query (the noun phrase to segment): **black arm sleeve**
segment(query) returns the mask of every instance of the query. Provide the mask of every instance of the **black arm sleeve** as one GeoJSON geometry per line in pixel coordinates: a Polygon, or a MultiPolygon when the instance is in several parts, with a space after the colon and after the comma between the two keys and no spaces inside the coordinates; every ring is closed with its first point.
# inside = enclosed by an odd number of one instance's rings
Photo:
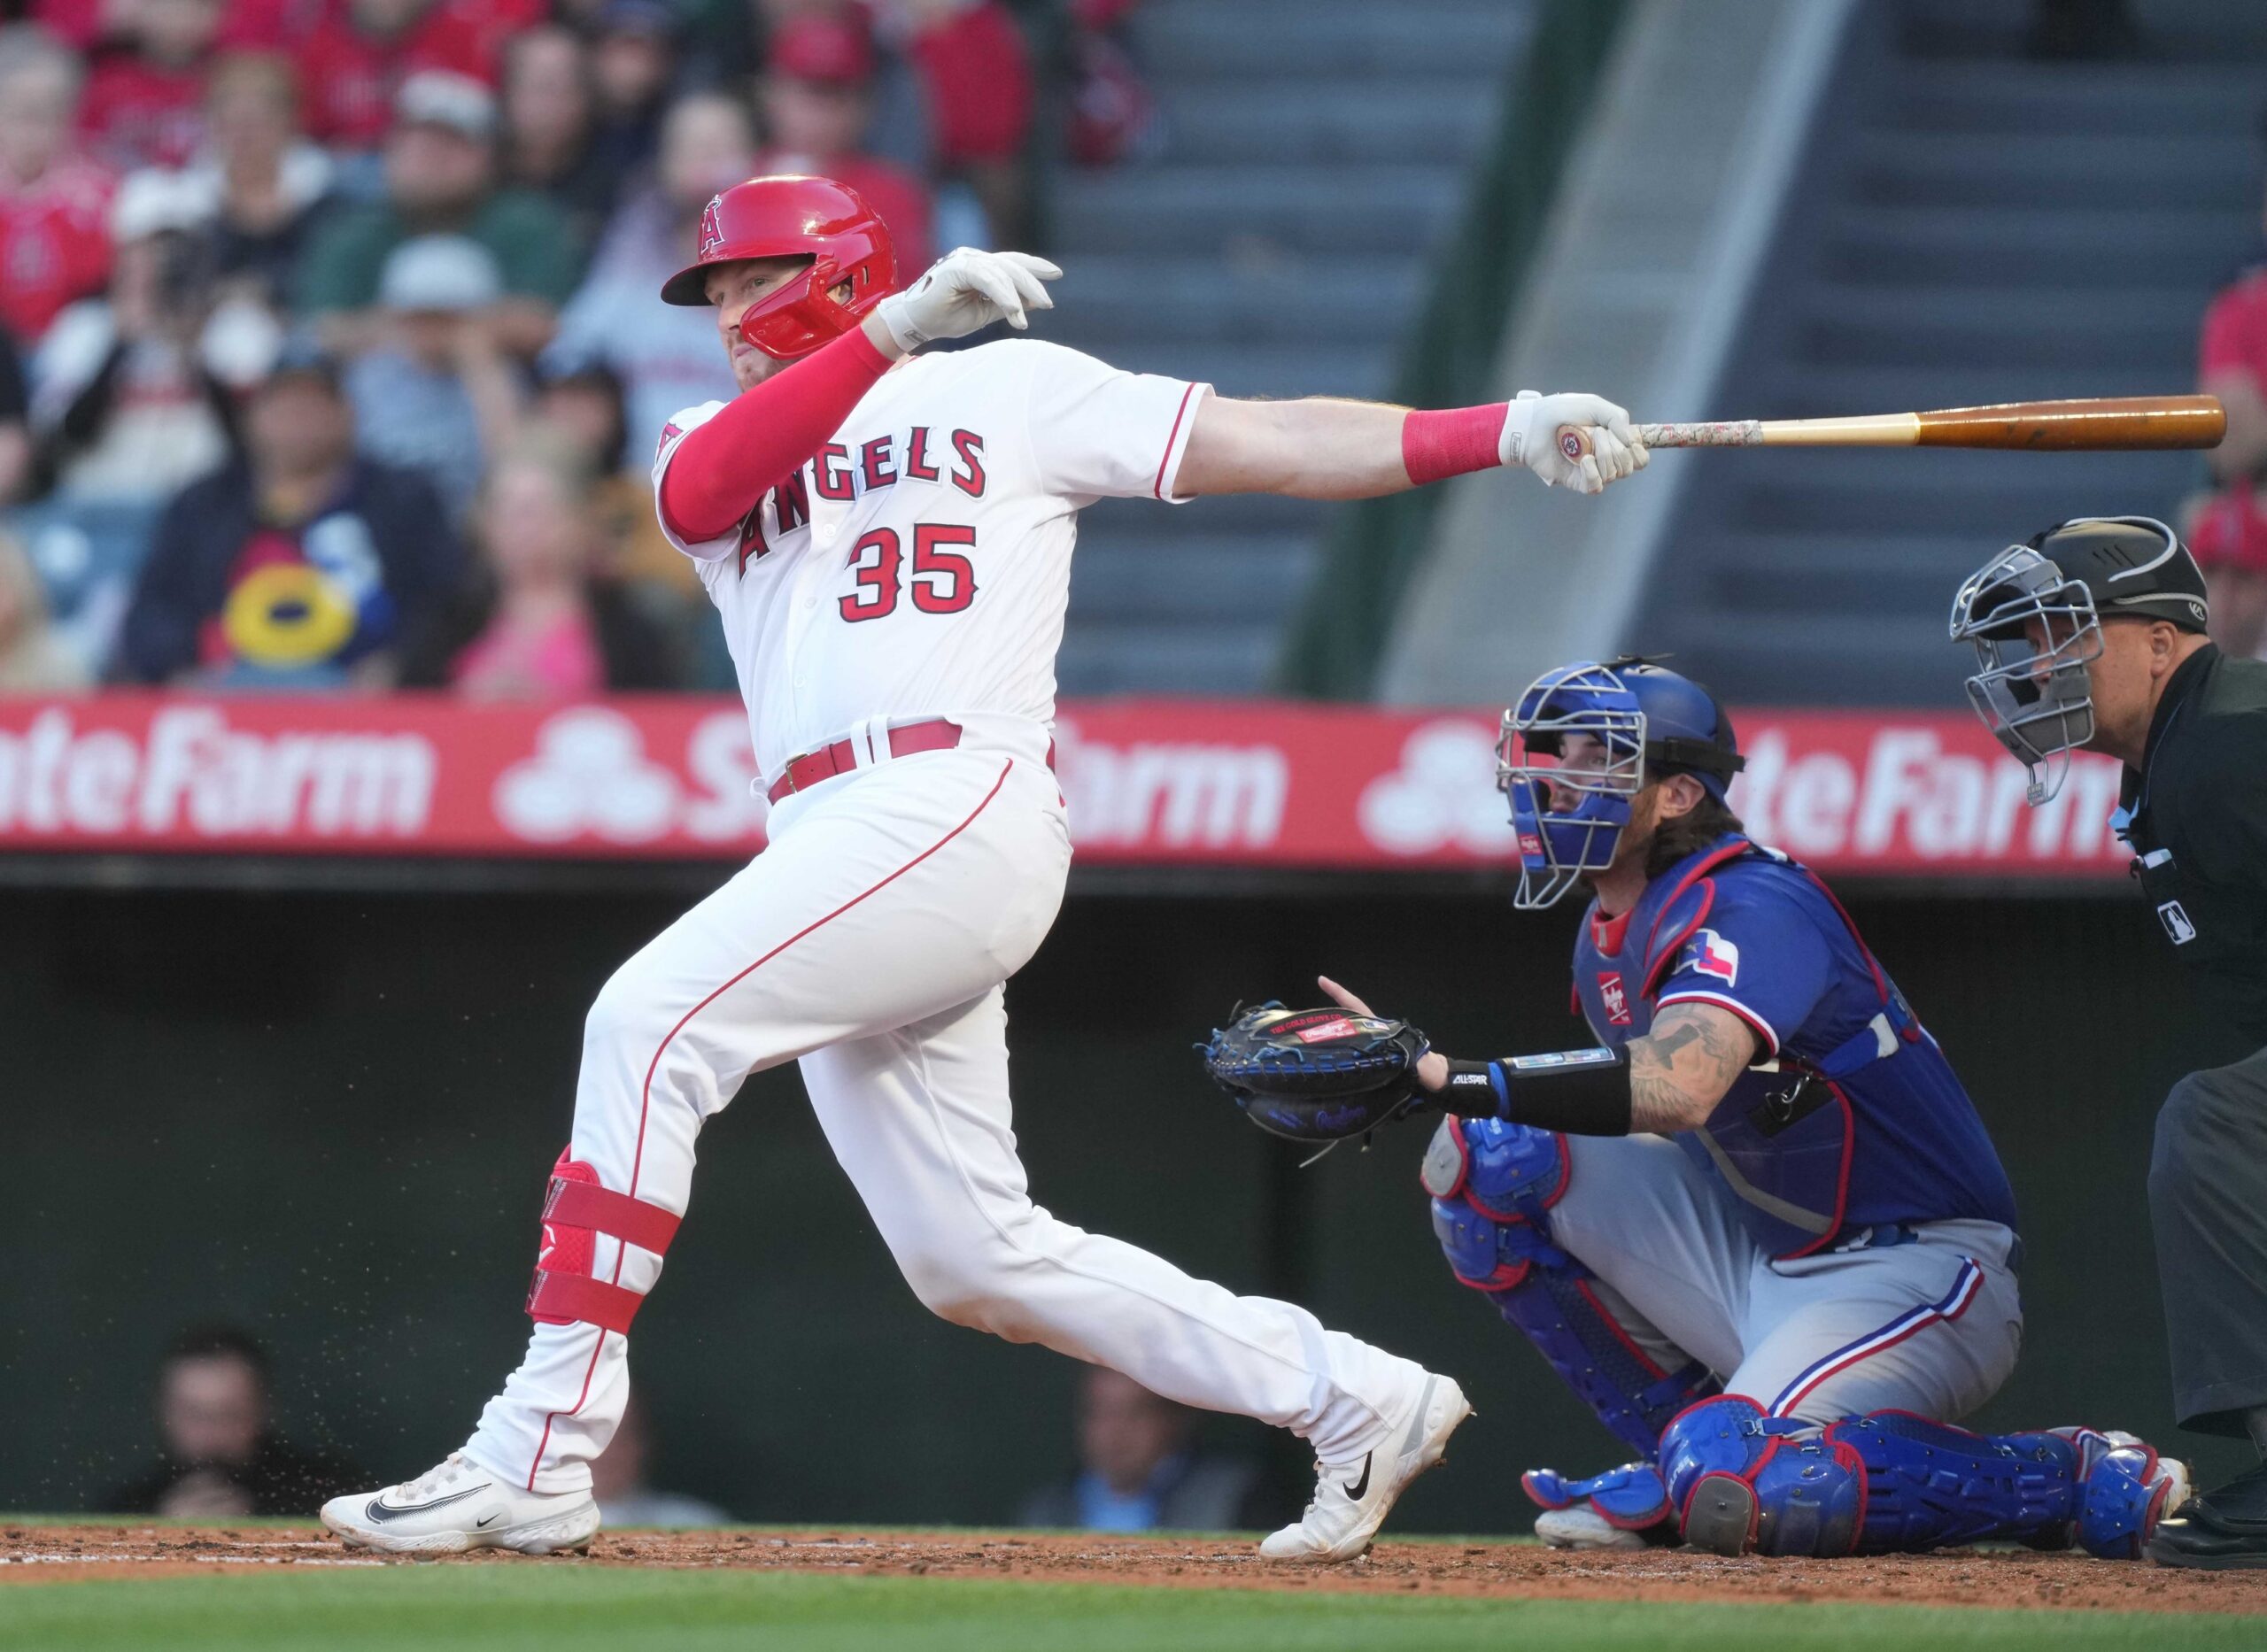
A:
{"type": "Polygon", "coordinates": [[[1634,1108],[1627,1052],[1602,1047],[1478,1062],[1449,1061],[1450,1078],[1442,1096],[1450,1112],[1464,1116],[1496,1117],[1545,1130],[1581,1135],[1619,1136],[1630,1133],[1634,1108]]]}

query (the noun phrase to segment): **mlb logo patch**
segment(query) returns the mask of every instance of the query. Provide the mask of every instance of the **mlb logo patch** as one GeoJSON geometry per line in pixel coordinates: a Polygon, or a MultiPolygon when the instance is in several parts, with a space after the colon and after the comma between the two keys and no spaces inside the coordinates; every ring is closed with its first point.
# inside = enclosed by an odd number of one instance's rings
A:
{"type": "Polygon", "coordinates": [[[2198,931],[2178,899],[2161,904],[2157,908],[2157,913],[2173,945],[2183,946],[2195,938],[2198,931]]]}
{"type": "Polygon", "coordinates": [[[1601,971],[1598,978],[1599,993],[1610,1024],[1632,1025],[1629,1010],[1625,984],[1619,973],[1601,971]]]}
{"type": "Polygon", "coordinates": [[[1680,962],[1680,968],[1719,978],[1728,986],[1736,984],[1739,962],[1739,952],[1737,945],[1722,938],[1712,930],[1701,929],[1687,946],[1680,962]]]}

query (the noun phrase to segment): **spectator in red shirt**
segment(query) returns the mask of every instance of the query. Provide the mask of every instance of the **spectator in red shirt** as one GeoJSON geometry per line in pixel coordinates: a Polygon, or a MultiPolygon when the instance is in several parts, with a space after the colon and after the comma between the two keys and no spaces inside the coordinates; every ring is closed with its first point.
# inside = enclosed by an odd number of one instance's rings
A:
{"type": "Polygon", "coordinates": [[[2267,261],[2247,269],[2217,296],[2204,316],[2200,344],[2199,389],[2219,398],[2227,409],[2227,429],[2223,444],[2206,456],[2214,474],[2224,482],[2254,479],[2267,472],[2267,261]]]}
{"type": "Polygon", "coordinates": [[[793,18],[774,33],[761,87],[762,107],[769,145],[756,157],[757,174],[809,174],[834,178],[864,196],[891,229],[901,275],[909,278],[930,263],[932,208],[921,181],[890,163],[861,152],[861,141],[871,112],[870,90],[876,66],[871,41],[855,13],[813,12],[793,18]]]}
{"type": "Polygon", "coordinates": [[[35,25],[0,28],[0,324],[27,350],[35,344],[65,305],[104,286],[112,257],[105,220],[114,184],[112,174],[70,150],[70,136],[81,83],[78,62],[71,52],[35,25]]]}
{"type": "Polygon", "coordinates": [[[309,94],[307,128],[318,140],[337,147],[365,150],[377,146],[391,125],[395,92],[402,81],[414,70],[438,69],[484,81],[492,81],[492,35],[484,19],[440,0],[343,0],[298,50],[301,79],[309,94]]]}
{"type": "Polygon", "coordinates": [[[2229,654],[2240,658],[2260,658],[2267,640],[2267,516],[2258,495],[2250,485],[2238,485],[2209,497],[2193,514],[2185,538],[2205,575],[2212,640],[2229,654]]]}
{"type": "Polygon", "coordinates": [[[205,74],[225,11],[219,0],[139,0],[133,14],[129,47],[98,57],[89,76],[78,118],[82,140],[90,152],[122,172],[150,166],[182,167],[196,154],[203,140],[205,74]]]}
{"type": "Polygon", "coordinates": [[[976,192],[991,222],[994,244],[1022,245],[1026,238],[1027,187],[1024,154],[1033,110],[1033,85],[1029,57],[1019,27],[1001,0],[876,0],[875,12],[886,33],[913,64],[924,89],[929,114],[932,164],[938,176],[963,178],[976,192]]]}

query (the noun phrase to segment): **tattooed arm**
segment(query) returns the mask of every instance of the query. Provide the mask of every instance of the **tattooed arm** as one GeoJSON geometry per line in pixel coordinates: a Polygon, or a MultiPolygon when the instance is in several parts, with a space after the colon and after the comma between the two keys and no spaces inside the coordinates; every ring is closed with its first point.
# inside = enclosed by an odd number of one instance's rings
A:
{"type": "Polygon", "coordinates": [[[1698,1127],[1708,1117],[1741,1072],[1756,1059],[1756,1037],[1737,1016],[1714,1005],[1684,1001],[1669,1006],[1655,1020],[1649,1033],[1629,1043],[1633,1132],[1667,1134],[1698,1127]]]}

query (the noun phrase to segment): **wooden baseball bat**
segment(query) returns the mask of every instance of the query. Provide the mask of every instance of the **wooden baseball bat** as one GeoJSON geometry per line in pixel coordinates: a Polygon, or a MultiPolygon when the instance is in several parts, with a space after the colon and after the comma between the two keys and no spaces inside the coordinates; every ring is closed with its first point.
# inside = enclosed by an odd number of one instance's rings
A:
{"type": "MultiPolygon", "coordinates": [[[[1936,446],[2039,451],[2204,449],[2217,446],[2225,431],[2225,413],[2217,398],[2201,395],[2023,402],[1922,412],[1818,419],[1640,424],[1635,428],[1647,447],[1855,446],[1936,446]]],[[[1590,450],[1587,427],[1567,425],[1557,431],[1560,451],[1576,462],[1590,450]]]]}

